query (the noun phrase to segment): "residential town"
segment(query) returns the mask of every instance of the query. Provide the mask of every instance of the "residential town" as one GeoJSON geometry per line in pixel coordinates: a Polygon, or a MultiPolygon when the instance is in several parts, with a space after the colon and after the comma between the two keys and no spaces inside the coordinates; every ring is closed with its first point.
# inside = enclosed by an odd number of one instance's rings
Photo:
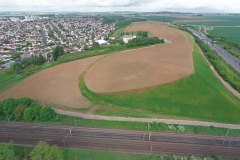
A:
{"type": "Polygon", "coordinates": [[[4,63],[6,67],[10,65],[5,63],[13,62],[10,60],[19,61],[24,58],[27,58],[33,56],[38,56],[41,54],[44,58],[48,59],[52,56],[51,54],[56,45],[63,46],[65,52],[71,53],[84,50],[84,45],[91,47],[93,41],[104,40],[112,30],[114,30],[115,24],[103,24],[103,18],[81,17],[77,18],[59,17],[50,18],[48,17],[41,17],[25,16],[24,19],[10,18],[4,21],[0,21],[0,60],[4,63]],[[19,53],[19,59],[13,58],[14,53],[19,53]]]}

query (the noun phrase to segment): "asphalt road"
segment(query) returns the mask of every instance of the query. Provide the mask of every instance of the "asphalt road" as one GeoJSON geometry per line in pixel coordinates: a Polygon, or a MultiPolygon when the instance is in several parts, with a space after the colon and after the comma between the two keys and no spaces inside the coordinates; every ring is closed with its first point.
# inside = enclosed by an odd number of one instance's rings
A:
{"type": "MultiPolygon", "coordinates": [[[[207,37],[199,31],[199,32],[196,31],[192,29],[188,28],[187,29],[189,30],[195,35],[201,39],[205,44],[209,45],[209,46],[211,49],[216,51],[219,56],[223,57],[223,58],[227,63],[231,65],[239,72],[240,72],[240,62],[233,57],[228,53],[221,48],[216,44],[214,43],[207,37]]],[[[201,29],[200,27],[199,30],[201,29]]]]}
{"type": "Polygon", "coordinates": [[[45,46],[46,48],[48,46],[46,40],[45,34],[43,30],[42,23],[41,24],[42,35],[45,46]]]}
{"type": "Polygon", "coordinates": [[[0,122],[0,142],[8,142],[12,140],[17,144],[36,145],[39,140],[47,141],[51,145],[56,144],[61,147],[82,148],[87,148],[102,149],[122,151],[138,152],[150,154],[152,153],[161,154],[170,154],[190,156],[191,155],[202,157],[220,155],[224,158],[239,159],[240,157],[240,137],[220,136],[175,133],[163,132],[134,131],[130,130],[105,129],[80,127],[66,126],[45,125],[25,123],[16,123],[0,122]]]}

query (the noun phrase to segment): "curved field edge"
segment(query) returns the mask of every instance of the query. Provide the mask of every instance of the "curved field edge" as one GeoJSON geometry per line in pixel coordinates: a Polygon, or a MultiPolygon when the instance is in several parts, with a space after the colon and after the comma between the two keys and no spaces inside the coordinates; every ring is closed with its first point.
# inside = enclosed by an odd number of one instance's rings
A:
{"type": "MultiPolygon", "coordinates": [[[[148,115],[149,114],[154,114],[185,118],[208,121],[212,121],[226,123],[234,123],[236,124],[240,122],[239,116],[240,114],[240,101],[227,90],[218,79],[214,76],[205,60],[199,52],[197,47],[191,35],[187,33],[185,33],[190,42],[193,43],[193,55],[194,67],[196,72],[189,77],[182,79],[177,82],[164,85],[151,90],[140,93],[122,94],[116,94],[108,95],[98,94],[91,91],[85,85],[83,77],[80,78],[80,82],[79,86],[84,96],[95,102],[98,101],[103,103],[108,104],[114,105],[114,107],[118,106],[118,108],[124,107],[133,110],[141,110],[142,112],[146,111],[148,115]]],[[[101,114],[113,115],[117,115],[117,113],[111,112],[112,113],[101,111],[97,112],[101,114]]]]}

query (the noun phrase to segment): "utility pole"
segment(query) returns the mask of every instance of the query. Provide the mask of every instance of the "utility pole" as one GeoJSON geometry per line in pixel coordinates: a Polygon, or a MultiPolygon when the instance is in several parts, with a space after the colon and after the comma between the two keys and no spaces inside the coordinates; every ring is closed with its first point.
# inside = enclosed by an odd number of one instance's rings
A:
{"type": "Polygon", "coordinates": [[[225,140],[224,138],[222,146],[224,145],[225,140]]]}
{"type": "Polygon", "coordinates": [[[65,139],[63,139],[64,147],[65,149],[65,139]]]}
{"type": "Polygon", "coordinates": [[[75,118],[75,125],[77,128],[76,120],[75,118]]]}
{"type": "Polygon", "coordinates": [[[10,122],[10,120],[7,114],[8,121],[10,122]]]}
{"type": "Polygon", "coordinates": [[[71,128],[69,128],[70,135],[72,136],[71,132],[71,128]]]}
{"type": "Polygon", "coordinates": [[[231,139],[228,145],[228,147],[229,147],[232,140],[233,139],[231,139]]]}
{"type": "Polygon", "coordinates": [[[229,128],[226,134],[226,137],[229,131],[229,128]]]}

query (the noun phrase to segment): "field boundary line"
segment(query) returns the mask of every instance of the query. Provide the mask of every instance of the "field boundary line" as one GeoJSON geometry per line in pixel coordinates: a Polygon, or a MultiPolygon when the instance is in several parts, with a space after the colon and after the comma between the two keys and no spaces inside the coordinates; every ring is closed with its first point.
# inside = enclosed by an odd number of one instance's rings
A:
{"type": "Polygon", "coordinates": [[[86,119],[94,119],[103,120],[118,121],[122,121],[141,122],[153,122],[155,121],[159,123],[160,122],[162,122],[168,124],[179,124],[184,125],[203,126],[211,126],[223,128],[236,129],[240,129],[240,125],[232,124],[228,124],[212,122],[197,121],[185,120],[167,119],[146,118],[137,118],[125,117],[105,116],[88,114],[79,112],[67,111],[59,109],[53,108],[55,113],[72,116],[79,117],[86,119]]]}

